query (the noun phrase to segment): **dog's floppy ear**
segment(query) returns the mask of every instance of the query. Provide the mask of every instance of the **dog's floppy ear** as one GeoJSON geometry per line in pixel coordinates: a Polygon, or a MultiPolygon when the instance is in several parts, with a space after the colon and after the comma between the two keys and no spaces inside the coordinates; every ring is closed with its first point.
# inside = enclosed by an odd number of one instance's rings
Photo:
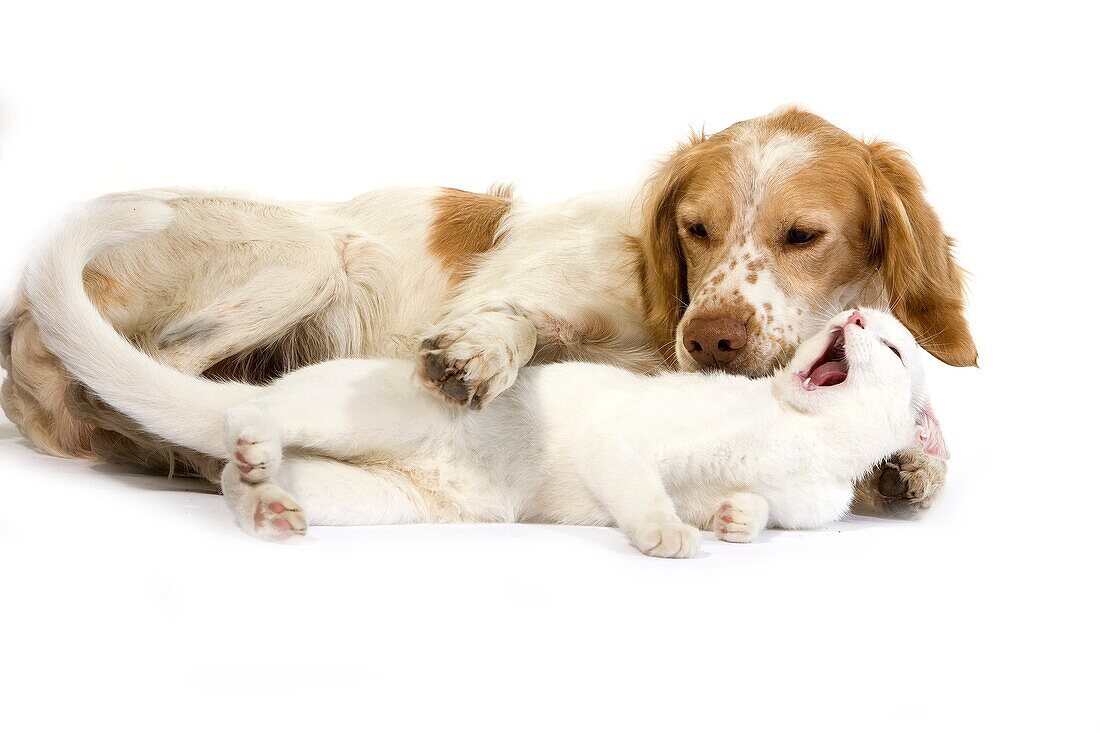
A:
{"type": "Polygon", "coordinates": [[[675,331],[688,301],[686,266],[676,220],[676,210],[692,168],[686,160],[691,147],[702,141],[700,137],[694,137],[687,145],[683,146],[660,167],[647,184],[642,205],[642,223],[640,235],[642,293],[645,317],[654,335],[655,344],[667,359],[672,359],[675,331]]]}
{"type": "Polygon", "coordinates": [[[977,354],[964,313],[963,273],[956,263],[951,252],[953,242],[944,232],[938,217],[924,197],[922,180],[904,152],[886,142],[872,142],[868,146],[871,159],[873,185],[871,234],[872,255],[879,266],[893,312],[913,333],[924,348],[943,362],[955,366],[977,366],[977,354]]]}

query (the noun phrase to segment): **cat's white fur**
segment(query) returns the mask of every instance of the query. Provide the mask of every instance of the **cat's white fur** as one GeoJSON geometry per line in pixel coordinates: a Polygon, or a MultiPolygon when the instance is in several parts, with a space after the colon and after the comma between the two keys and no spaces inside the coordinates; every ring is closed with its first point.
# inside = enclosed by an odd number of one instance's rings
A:
{"type": "Polygon", "coordinates": [[[412,362],[385,359],[333,361],[301,369],[265,387],[211,381],[186,375],[138,352],[99,315],[82,291],[82,265],[102,249],[168,226],[173,209],[150,198],[121,198],[96,201],[76,213],[27,271],[27,289],[46,342],[72,372],[108,402],[166,438],[205,453],[230,459],[223,475],[223,492],[243,529],[264,539],[287,540],[304,534],[308,523],[368,524],[435,521],[520,521],[617,525],[642,552],[681,558],[697,552],[699,527],[713,527],[721,540],[750,541],[767,525],[794,528],[820,527],[845,513],[852,498],[853,482],[886,456],[920,439],[937,452],[939,436],[913,434],[930,416],[917,344],[907,330],[889,314],[864,309],[862,324],[849,323],[845,312],[801,345],[788,368],[762,380],[722,374],[669,374],[646,378],[615,367],[563,362],[524,370],[514,387],[477,413],[440,401],[422,388],[412,362]],[[849,375],[842,385],[806,390],[800,374],[822,354],[833,331],[844,328],[849,375]],[[340,461],[370,465],[369,472],[340,461]]]}

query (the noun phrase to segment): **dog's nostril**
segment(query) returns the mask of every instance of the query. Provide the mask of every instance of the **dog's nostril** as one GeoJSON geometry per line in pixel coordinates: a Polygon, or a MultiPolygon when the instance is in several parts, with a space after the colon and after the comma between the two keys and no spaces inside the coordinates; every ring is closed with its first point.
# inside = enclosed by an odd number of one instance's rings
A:
{"type": "Polygon", "coordinates": [[[718,346],[719,350],[724,352],[735,351],[736,349],[732,346],[730,341],[723,339],[718,342],[718,346]]]}
{"type": "Polygon", "coordinates": [[[703,348],[699,342],[693,340],[688,342],[688,349],[689,353],[692,352],[699,351],[703,348]]]}

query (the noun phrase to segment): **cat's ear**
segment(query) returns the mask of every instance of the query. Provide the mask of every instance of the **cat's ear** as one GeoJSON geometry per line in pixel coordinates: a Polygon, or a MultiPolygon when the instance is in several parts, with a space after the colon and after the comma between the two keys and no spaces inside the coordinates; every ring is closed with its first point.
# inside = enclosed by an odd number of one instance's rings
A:
{"type": "Polygon", "coordinates": [[[917,422],[918,432],[918,438],[924,454],[947,461],[950,457],[948,448],[942,433],[940,424],[934,413],[930,404],[926,403],[918,412],[917,422]]]}

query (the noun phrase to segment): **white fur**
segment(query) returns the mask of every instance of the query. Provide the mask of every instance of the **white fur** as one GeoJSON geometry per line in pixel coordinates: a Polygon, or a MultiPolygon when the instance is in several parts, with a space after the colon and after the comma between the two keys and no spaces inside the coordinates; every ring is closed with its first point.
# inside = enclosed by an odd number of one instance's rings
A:
{"type": "Polygon", "coordinates": [[[868,329],[847,326],[850,375],[844,384],[806,393],[797,374],[822,352],[829,330],[803,344],[789,368],[765,380],[725,375],[675,374],[647,378],[613,367],[568,362],[529,369],[480,413],[437,400],[417,386],[416,367],[406,359],[337,360],[298,370],[265,388],[213,382],[179,373],[132,348],[92,307],[80,288],[82,264],[101,249],[169,226],[173,210],[153,198],[118,197],[93,203],[75,214],[27,274],[27,289],[48,346],[105,400],[162,435],[197,450],[229,459],[222,488],[240,526],[263,539],[287,540],[305,533],[307,517],[315,522],[534,521],[618,525],[639,549],[657,556],[686,557],[696,553],[699,527],[713,525],[723,539],[746,542],[767,522],[782,527],[818,527],[842,515],[851,500],[853,482],[884,456],[913,443],[917,412],[925,404],[916,343],[904,328],[887,314],[868,313],[868,329]],[[883,337],[904,350],[904,366],[881,341],[883,337]],[[330,461],[334,459],[374,463],[364,470],[330,461]],[[282,460],[287,447],[298,455],[282,460]]]}
{"type": "MultiPolygon", "coordinates": [[[[918,411],[926,402],[917,345],[901,324],[884,312],[864,311],[867,326],[845,325],[846,312],[800,348],[791,367],[771,377],[753,380],[725,374],[641,376],[614,367],[579,363],[562,363],[525,369],[513,387],[479,413],[437,401],[416,387],[413,365],[401,360],[341,360],[306,368],[282,379],[226,413],[226,454],[235,458],[225,471],[226,495],[242,528],[264,539],[289,539],[305,531],[293,525],[299,503],[309,517],[309,501],[298,497],[294,471],[286,471],[279,459],[286,448],[348,460],[368,456],[406,480],[369,521],[522,521],[616,525],[644,553],[667,557],[690,557],[698,548],[698,527],[713,527],[719,538],[735,542],[751,541],[766,524],[791,528],[817,528],[843,515],[853,497],[853,483],[884,457],[912,443],[918,411]],[[798,373],[822,354],[829,332],[844,327],[850,372],[844,384],[805,391],[798,373]],[[288,506],[287,521],[274,528],[271,522],[288,506]],[[902,361],[889,350],[883,339],[902,349],[902,361]]],[[[365,507],[377,501],[374,489],[360,500],[365,507]]]]}
{"type": "Polygon", "coordinates": [[[99,199],[74,212],[64,223],[51,244],[28,267],[25,286],[39,323],[64,323],[64,328],[42,330],[51,351],[67,365],[74,376],[92,387],[118,409],[165,438],[207,453],[217,452],[222,442],[216,419],[224,410],[257,392],[258,388],[236,383],[222,384],[189,376],[138,352],[93,309],[83,290],[83,265],[101,251],[165,229],[173,222],[174,212],[168,205],[154,198],[141,196],[122,196],[99,199]],[[107,381],[117,389],[98,389],[107,381]]]}

